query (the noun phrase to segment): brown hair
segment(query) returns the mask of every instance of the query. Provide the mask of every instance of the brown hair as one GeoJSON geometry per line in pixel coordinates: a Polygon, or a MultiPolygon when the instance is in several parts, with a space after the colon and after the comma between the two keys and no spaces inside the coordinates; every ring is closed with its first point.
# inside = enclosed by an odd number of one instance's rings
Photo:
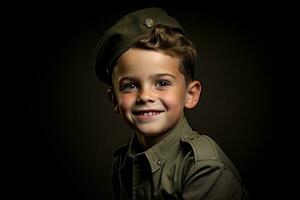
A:
{"type": "Polygon", "coordinates": [[[182,74],[184,74],[187,83],[194,80],[194,70],[197,57],[197,53],[195,48],[192,42],[188,39],[180,32],[176,29],[175,29],[159,24],[154,27],[152,31],[143,38],[136,43],[133,47],[146,49],[150,49],[156,51],[161,51],[173,57],[178,57],[180,62],[179,69],[182,74]]]}

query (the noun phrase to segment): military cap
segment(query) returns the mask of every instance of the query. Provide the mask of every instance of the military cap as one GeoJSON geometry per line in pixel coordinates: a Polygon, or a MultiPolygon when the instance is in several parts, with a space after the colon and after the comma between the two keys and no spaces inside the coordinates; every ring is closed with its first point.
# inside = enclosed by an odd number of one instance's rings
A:
{"type": "Polygon", "coordinates": [[[152,7],[149,8],[141,9],[128,14],[121,18],[116,24],[112,26],[107,30],[99,41],[96,47],[95,52],[94,59],[95,71],[98,78],[105,83],[112,86],[111,74],[115,63],[120,56],[131,47],[138,41],[146,34],[152,30],[157,24],[161,24],[177,29],[182,33],[184,33],[184,29],[182,27],[176,19],[168,15],[165,11],[160,8],[152,7]]]}

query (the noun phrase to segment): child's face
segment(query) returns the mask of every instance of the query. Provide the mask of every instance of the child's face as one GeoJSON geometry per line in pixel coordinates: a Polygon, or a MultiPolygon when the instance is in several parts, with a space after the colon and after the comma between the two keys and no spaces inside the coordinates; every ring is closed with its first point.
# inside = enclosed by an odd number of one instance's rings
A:
{"type": "Polygon", "coordinates": [[[127,123],[136,130],[144,137],[151,136],[161,136],[175,126],[183,114],[183,110],[186,104],[188,93],[188,89],[184,76],[179,70],[179,60],[163,53],[155,51],[133,48],[123,54],[119,59],[113,72],[113,82],[116,98],[117,98],[116,103],[120,113],[127,123]]]}

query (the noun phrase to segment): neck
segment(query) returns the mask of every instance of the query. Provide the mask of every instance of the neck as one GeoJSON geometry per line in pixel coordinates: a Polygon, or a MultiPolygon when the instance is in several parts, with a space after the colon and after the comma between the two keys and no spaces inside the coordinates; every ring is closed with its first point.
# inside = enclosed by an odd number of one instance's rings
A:
{"type": "Polygon", "coordinates": [[[145,136],[139,133],[137,135],[138,140],[141,145],[144,151],[145,150],[146,150],[150,148],[161,141],[162,140],[164,140],[162,139],[168,135],[169,134],[165,134],[158,136],[145,136]]]}
{"type": "Polygon", "coordinates": [[[150,148],[161,141],[167,136],[176,128],[178,124],[184,117],[184,115],[182,115],[175,126],[173,128],[166,132],[158,135],[156,136],[145,136],[141,133],[136,133],[137,135],[138,140],[144,151],[150,148]]]}

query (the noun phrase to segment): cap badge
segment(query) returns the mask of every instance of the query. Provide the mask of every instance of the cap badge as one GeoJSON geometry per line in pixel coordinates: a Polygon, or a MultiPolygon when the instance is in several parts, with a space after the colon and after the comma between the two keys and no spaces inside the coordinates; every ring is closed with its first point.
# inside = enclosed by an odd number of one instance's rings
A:
{"type": "Polygon", "coordinates": [[[145,25],[149,28],[152,28],[154,24],[154,22],[151,18],[147,18],[145,21],[145,25]]]}

